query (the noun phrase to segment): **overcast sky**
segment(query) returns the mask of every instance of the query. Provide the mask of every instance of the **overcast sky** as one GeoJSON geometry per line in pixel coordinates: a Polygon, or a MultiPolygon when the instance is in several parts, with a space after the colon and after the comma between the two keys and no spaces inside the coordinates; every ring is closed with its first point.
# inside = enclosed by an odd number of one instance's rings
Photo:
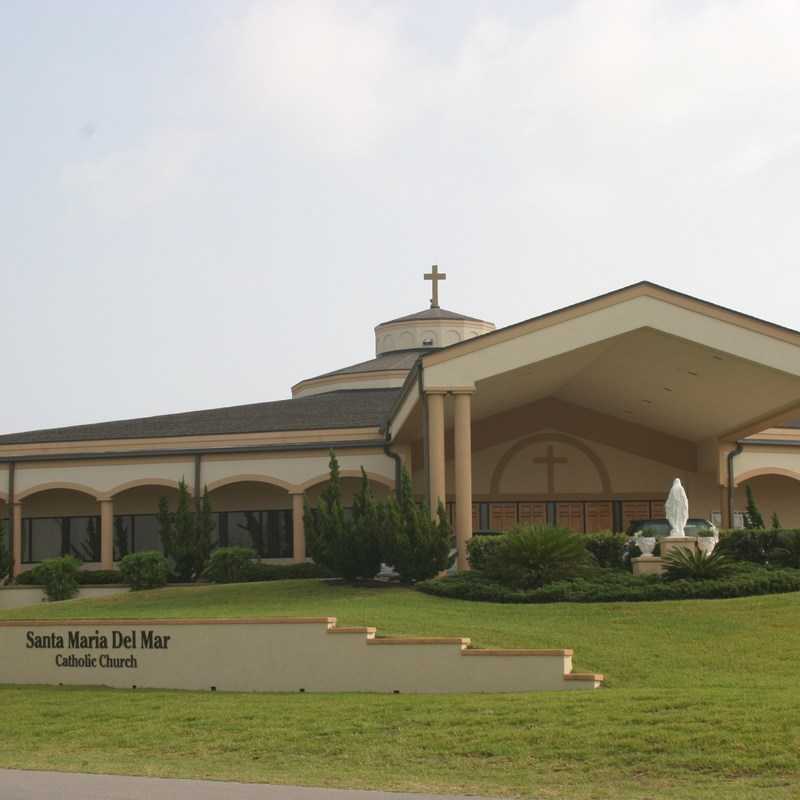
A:
{"type": "Polygon", "coordinates": [[[609,1],[312,2],[0,0],[0,285],[2,346],[0,433],[285,398],[293,382],[374,356],[373,325],[426,307],[430,290],[421,275],[435,262],[449,275],[441,290],[442,306],[505,325],[645,278],[788,326],[800,328],[800,2],[609,1]]]}

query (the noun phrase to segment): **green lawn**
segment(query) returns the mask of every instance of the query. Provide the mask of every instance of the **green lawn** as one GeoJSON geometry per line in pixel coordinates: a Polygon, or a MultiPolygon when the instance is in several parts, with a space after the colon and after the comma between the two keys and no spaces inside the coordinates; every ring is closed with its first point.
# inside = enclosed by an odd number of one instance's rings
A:
{"type": "Polygon", "coordinates": [[[305,581],[169,589],[93,601],[73,601],[2,612],[3,618],[86,618],[213,617],[333,615],[343,624],[375,624],[380,633],[469,636],[477,646],[573,647],[576,669],[605,673],[608,687],[594,692],[518,695],[402,696],[356,695],[245,695],[37,687],[0,687],[3,727],[0,739],[0,766],[226,779],[315,785],[588,800],[592,798],[795,798],[800,796],[800,620],[800,594],[725,600],[627,604],[497,605],[440,599],[404,589],[358,589],[305,581]]]}

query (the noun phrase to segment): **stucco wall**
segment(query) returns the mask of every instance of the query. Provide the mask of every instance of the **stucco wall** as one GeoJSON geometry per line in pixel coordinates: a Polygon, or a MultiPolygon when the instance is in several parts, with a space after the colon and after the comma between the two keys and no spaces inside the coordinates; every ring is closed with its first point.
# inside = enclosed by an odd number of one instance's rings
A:
{"type": "Polygon", "coordinates": [[[771,526],[771,517],[773,513],[777,513],[782,527],[800,528],[800,481],[781,475],[763,475],[746,480],[736,489],[735,506],[737,510],[742,511],[746,510],[746,494],[745,487],[749,485],[752,490],[757,506],[762,515],[767,526],[771,526]]]}
{"type": "Polygon", "coordinates": [[[142,621],[46,622],[0,622],[0,683],[105,685],[123,688],[140,687],[231,691],[404,692],[516,692],[597,688],[602,676],[571,676],[571,651],[479,651],[479,656],[465,649],[468,639],[374,639],[374,629],[336,629],[334,618],[311,620],[142,621]],[[88,643],[68,640],[69,631],[99,637],[88,643]]]}

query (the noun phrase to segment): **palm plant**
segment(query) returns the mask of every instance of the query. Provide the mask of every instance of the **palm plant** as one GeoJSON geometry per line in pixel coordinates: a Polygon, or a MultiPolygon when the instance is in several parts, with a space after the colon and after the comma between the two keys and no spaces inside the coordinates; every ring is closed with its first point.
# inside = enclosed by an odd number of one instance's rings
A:
{"type": "Polygon", "coordinates": [[[669,580],[699,580],[716,579],[724,576],[731,570],[733,566],[727,556],[719,550],[715,550],[710,553],[689,550],[681,547],[674,550],[664,558],[665,572],[665,578],[669,580]]]}
{"type": "Polygon", "coordinates": [[[591,557],[582,540],[579,536],[566,529],[532,526],[518,528],[505,535],[486,557],[483,571],[487,576],[517,588],[537,588],[551,582],[567,578],[576,577],[591,568],[591,557]]]}

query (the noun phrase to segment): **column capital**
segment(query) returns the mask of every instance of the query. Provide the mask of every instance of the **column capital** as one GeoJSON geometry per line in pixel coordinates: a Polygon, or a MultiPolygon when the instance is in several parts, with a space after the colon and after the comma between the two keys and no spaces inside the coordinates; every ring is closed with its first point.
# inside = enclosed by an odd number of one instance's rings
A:
{"type": "Polygon", "coordinates": [[[290,490],[289,489],[288,494],[293,496],[298,495],[303,496],[301,495],[305,495],[306,491],[305,489],[296,489],[294,490],[290,490]]]}

